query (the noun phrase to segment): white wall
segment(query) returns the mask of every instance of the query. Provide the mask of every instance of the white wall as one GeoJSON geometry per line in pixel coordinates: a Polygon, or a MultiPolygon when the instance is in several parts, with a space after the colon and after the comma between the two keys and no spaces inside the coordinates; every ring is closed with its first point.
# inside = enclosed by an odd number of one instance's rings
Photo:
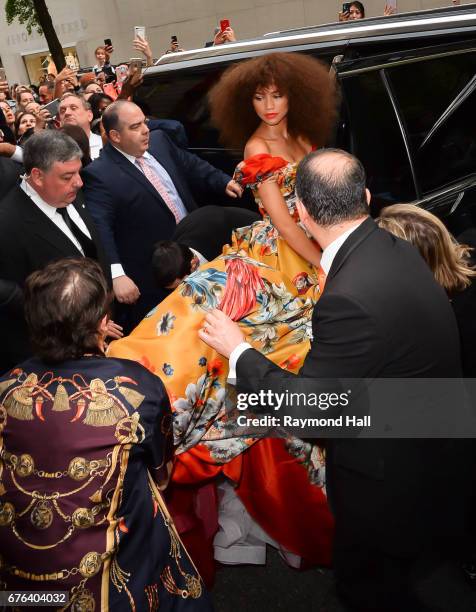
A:
{"type": "MultiPolygon", "coordinates": [[[[271,31],[335,21],[342,3],[331,0],[73,0],[46,0],[63,47],[76,45],[81,64],[85,66],[94,64],[94,49],[103,42],[103,38],[112,38],[115,49],[112,62],[123,61],[138,54],[132,49],[133,25],[145,25],[154,56],[160,56],[168,46],[172,35],[176,35],[181,46],[188,49],[204,46],[205,41],[212,39],[214,27],[224,18],[228,18],[239,38],[249,38],[271,31]]],[[[10,82],[24,82],[28,80],[21,54],[46,50],[47,46],[43,37],[35,33],[28,37],[25,28],[16,22],[7,26],[2,1],[0,7],[0,55],[10,82]]],[[[430,8],[450,4],[450,0],[397,0],[400,12],[430,8]]],[[[385,0],[364,0],[367,16],[382,15],[385,0]]]]}

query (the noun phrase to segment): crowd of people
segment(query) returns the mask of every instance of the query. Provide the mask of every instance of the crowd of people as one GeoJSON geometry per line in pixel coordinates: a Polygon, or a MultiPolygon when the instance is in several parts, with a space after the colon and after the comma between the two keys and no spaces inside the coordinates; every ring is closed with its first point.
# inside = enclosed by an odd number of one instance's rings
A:
{"type": "MultiPolygon", "coordinates": [[[[374,221],[368,212],[371,198],[362,164],[348,152],[326,147],[337,117],[337,85],[327,66],[302,54],[273,53],[244,61],[227,69],[209,95],[212,119],[227,147],[243,149],[243,159],[231,177],[188,151],[185,130],[177,121],[150,118],[131,98],[141,78],[136,67],[125,73],[110,63],[111,47],[98,47],[93,71],[78,81],[69,67],[39,87],[40,105],[29,88],[15,88],[18,116],[1,100],[3,140],[0,146],[0,299],[2,344],[0,350],[0,581],[6,590],[68,591],[73,610],[210,610],[215,560],[225,563],[263,563],[267,544],[277,547],[291,567],[332,566],[339,596],[352,610],[384,612],[436,610],[431,578],[470,599],[459,564],[471,534],[473,447],[467,440],[301,439],[285,431],[243,434],[238,424],[235,394],[279,381],[343,378],[455,378],[475,375],[472,250],[458,243],[435,216],[410,204],[390,206],[374,221]],[[238,207],[244,189],[251,189],[259,214],[238,207]],[[203,198],[219,197],[223,206],[201,206],[203,198]],[[54,119],[41,107],[58,98],[54,119]],[[442,492],[442,483],[451,483],[451,495],[442,492]]],[[[134,42],[149,64],[153,57],[145,38],[134,42]]],[[[215,45],[231,40],[226,28],[215,33],[215,45]]]]}

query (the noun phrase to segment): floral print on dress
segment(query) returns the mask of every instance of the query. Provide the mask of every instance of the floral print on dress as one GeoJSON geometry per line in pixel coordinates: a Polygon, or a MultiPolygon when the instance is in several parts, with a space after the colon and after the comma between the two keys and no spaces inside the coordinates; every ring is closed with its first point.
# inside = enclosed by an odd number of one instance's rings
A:
{"type": "Polygon", "coordinates": [[[166,312],[161,318],[157,325],[157,335],[159,336],[163,335],[167,335],[173,330],[174,326],[174,322],[177,317],[170,312],[166,312]]]}
{"type": "Polygon", "coordinates": [[[245,252],[248,256],[258,261],[265,263],[287,275],[296,287],[301,295],[312,295],[315,301],[318,296],[318,279],[317,270],[308,262],[295,252],[281,236],[264,207],[259,194],[259,187],[262,183],[273,181],[278,186],[289,213],[294,222],[306,233],[305,229],[300,223],[296,202],[295,187],[297,164],[288,162],[282,158],[264,154],[259,154],[251,157],[238,164],[233,177],[242,187],[251,189],[257,205],[262,215],[262,219],[257,221],[250,226],[236,229],[233,234],[231,246],[225,247],[224,252],[235,251],[245,252]]]}

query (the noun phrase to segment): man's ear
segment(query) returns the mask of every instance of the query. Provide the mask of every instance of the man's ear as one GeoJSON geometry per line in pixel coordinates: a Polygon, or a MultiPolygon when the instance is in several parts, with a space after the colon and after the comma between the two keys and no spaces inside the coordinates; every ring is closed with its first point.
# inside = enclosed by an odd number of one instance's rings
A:
{"type": "Polygon", "coordinates": [[[309,214],[307,210],[301,201],[297,197],[296,202],[296,206],[300,220],[303,225],[306,225],[306,222],[309,218],[309,214]]]}
{"type": "Polygon", "coordinates": [[[44,175],[43,171],[37,168],[33,168],[30,173],[29,177],[33,185],[37,187],[43,187],[44,179],[44,175]]]}
{"type": "Polygon", "coordinates": [[[370,192],[369,189],[366,188],[366,197],[367,203],[370,207],[371,200],[371,196],[372,197],[370,192]]]}
{"type": "Polygon", "coordinates": [[[89,123],[91,123],[92,122],[94,117],[93,118],[93,114],[92,110],[89,109],[87,110],[89,123]]]}
{"type": "Polygon", "coordinates": [[[120,133],[116,130],[112,130],[114,129],[110,130],[108,137],[111,142],[115,144],[120,144],[120,133]]]}
{"type": "Polygon", "coordinates": [[[98,330],[101,336],[105,336],[107,332],[107,327],[109,318],[107,314],[100,320],[98,327],[98,330]]]}

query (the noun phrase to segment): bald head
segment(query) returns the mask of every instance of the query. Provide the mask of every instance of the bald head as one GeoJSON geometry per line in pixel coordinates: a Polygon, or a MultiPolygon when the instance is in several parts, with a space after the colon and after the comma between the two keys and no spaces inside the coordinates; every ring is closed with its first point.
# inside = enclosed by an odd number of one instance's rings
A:
{"type": "Polygon", "coordinates": [[[365,187],[366,178],[364,169],[359,160],[347,152],[337,149],[325,149],[308,154],[300,163],[297,170],[296,189],[298,197],[314,221],[322,227],[327,227],[362,217],[369,214],[365,187]]]}
{"type": "Polygon", "coordinates": [[[109,140],[115,147],[128,154],[137,157],[141,157],[148,148],[149,136],[149,130],[146,124],[146,119],[141,109],[134,103],[124,100],[118,100],[107,107],[102,116],[102,121],[104,129],[109,140]]]}

